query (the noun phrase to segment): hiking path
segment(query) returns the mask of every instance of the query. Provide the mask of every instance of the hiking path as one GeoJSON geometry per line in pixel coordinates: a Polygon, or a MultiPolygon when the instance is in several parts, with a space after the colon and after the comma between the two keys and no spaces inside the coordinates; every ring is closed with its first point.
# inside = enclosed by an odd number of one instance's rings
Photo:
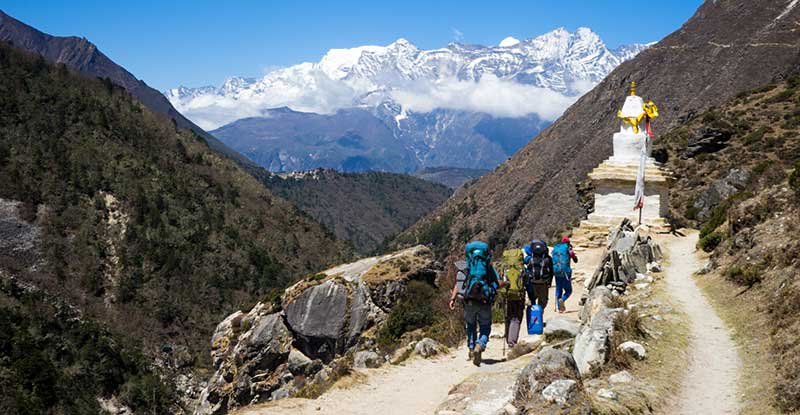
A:
{"type": "Polygon", "coordinates": [[[689,317],[690,336],[688,353],[689,357],[688,369],[682,382],[681,388],[672,405],[668,406],[664,414],[738,414],[737,387],[738,375],[741,365],[736,346],[731,337],[731,333],[694,281],[693,274],[701,269],[702,263],[696,248],[698,237],[697,231],[687,231],[686,237],[670,237],[659,242],[667,245],[670,260],[665,270],[667,289],[671,296],[683,309],[689,317]]]}
{"type": "MultiPolygon", "coordinates": [[[[484,381],[477,394],[482,395],[473,402],[474,410],[466,412],[490,413],[502,407],[510,397],[513,380],[528,360],[524,358],[506,361],[502,353],[502,342],[503,326],[495,323],[487,350],[483,355],[484,362],[479,368],[467,361],[467,349],[464,343],[443,356],[426,359],[415,356],[399,365],[385,365],[376,369],[359,370],[358,375],[343,379],[317,399],[291,398],[242,408],[235,415],[295,415],[318,414],[383,415],[433,414],[447,398],[451,389],[468,379],[480,379],[484,381]]],[[[576,251],[581,261],[573,267],[575,278],[572,296],[567,300],[565,317],[578,320],[579,301],[583,292],[583,278],[589,278],[600,260],[602,249],[593,248],[576,251]]],[[[551,287],[550,302],[545,313],[545,320],[557,314],[553,310],[554,287],[551,287]]],[[[534,336],[528,336],[523,329],[519,339],[531,341],[534,336]]]]}

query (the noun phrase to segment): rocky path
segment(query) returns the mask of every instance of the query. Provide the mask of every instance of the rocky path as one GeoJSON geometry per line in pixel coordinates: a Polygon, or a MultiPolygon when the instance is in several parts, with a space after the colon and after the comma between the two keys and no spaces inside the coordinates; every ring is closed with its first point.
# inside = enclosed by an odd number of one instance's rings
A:
{"type": "MultiPolygon", "coordinates": [[[[488,349],[484,354],[484,365],[476,367],[466,360],[467,350],[464,344],[447,355],[429,360],[413,357],[399,366],[385,365],[381,368],[358,371],[360,375],[339,384],[318,398],[313,400],[293,398],[242,408],[236,415],[295,415],[318,414],[384,415],[433,414],[448,397],[449,392],[457,385],[477,379],[481,381],[477,388],[470,406],[464,413],[487,414],[500,409],[510,398],[514,380],[528,359],[505,360],[502,354],[502,340],[496,336],[502,337],[503,325],[494,325],[488,349]]],[[[578,280],[582,276],[590,275],[599,262],[601,249],[590,249],[577,252],[581,260],[575,268],[574,294],[567,302],[567,317],[577,319],[579,307],[578,303],[583,291],[583,282],[578,280]]],[[[523,333],[520,340],[535,341],[534,337],[523,333]]],[[[547,306],[546,318],[555,314],[552,306],[547,306]]],[[[551,301],[554,296],[551,288],[551,301]]]]}
{"type": "Polygon", "coordinates": [[[692,276],[702,265],[695,248],[698,238],[697,231],[692,231],[684,238],[669,238],[666,242],[669,253],[670,262],[665,271],[667,287],[672,297],[680,304],[691,319],[690,323],[689,367],[674,405],[664,412],[668,414],[738,414],[737,389],[737,379],[741,364],[736,347],[731,338],[731,333],[717,314],[695,283],[692,276]]]}

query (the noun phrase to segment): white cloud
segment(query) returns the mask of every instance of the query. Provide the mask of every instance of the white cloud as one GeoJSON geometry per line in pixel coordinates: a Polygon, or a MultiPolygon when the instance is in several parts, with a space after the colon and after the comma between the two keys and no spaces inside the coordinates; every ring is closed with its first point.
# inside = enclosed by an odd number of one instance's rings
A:
{"type": "Polygon", "coordinates": [[[575,101],[578,97],[566,96],[551,90],[523,84],[508,80],[503,80],[491,75],[485,75],[478,81],[451,79],[433,83],[429,82],[420,82],[405,88],[392,91],[391,96],[406,109],[417,112],[426,112],[439,108],[484,112],[495,116],[508,117],[519,117],[533,113],[546,120],[553,120],[560,116],[566,108],[575,101]]]}
{"type": "Polygon", "coordinates": [[[460,30],[456,28],[452,28],[452,36],[454,41],[459,42],[459,43],[463,41],[464,37],[464,33],[460,31],[460,30]]]}

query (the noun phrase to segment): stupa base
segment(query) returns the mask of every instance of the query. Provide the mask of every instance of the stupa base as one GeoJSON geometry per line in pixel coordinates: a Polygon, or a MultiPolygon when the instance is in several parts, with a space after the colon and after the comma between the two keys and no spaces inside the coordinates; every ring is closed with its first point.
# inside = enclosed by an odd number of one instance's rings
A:
{"type": "MultiPolygon", "coordinates": [[[[590,215],[589,218],[580,222],[580,226],[574,230],[571,239],[574,245],[586,248],[601,247],[606,245],[608,237],[612,229],[618,228],[625,217],[621,216],[612,216],[590,215]]],[[[663,218],[643,218],[642,225],[647,226],[650,232],[657,233],[668,233],[672,231],[670,224],[663,218]]],[[[630,218],[633,224],[638,224],[638,219],[630,218]]]]}

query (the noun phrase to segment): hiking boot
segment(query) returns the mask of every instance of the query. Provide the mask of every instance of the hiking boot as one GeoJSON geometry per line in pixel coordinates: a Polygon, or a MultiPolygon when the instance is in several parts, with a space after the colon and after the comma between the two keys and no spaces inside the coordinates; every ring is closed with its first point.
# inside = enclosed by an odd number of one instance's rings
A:
{"type": "Polygon", "coordinates": [[[467,361],[471,361],[473,359],[473,355],[474,353],[473,349],[468,349],[468,354],[467,361]]]}
{"type": "Polygon", "coordinates": [[[565,303],[564,300],[560,299],[557,300],[558,310],[561,314],[562,313],[566,311],[565,303]]]}
{"type": "Polygon", "coordinates": [[[481,359],[483,348],[480,344],[477,344],[474,349],[473,352],[472,357],[472,361],[475,366],[480,366],[481,362],[481,359]]]}

